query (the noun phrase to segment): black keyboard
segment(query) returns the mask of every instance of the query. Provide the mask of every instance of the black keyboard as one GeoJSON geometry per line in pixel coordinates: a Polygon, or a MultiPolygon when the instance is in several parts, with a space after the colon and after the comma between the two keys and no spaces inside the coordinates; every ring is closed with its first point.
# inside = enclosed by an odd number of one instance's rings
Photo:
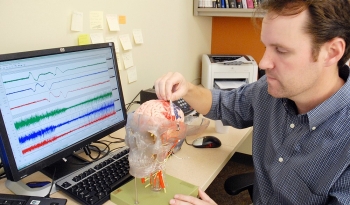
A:
{"type": "Polygon", "coordinates": [[[67,199],[54,198],[50,198],[33,196],[18,195],[4,194],[0,194],[0,205],[37,205],[35,204],[42,205],[65,205],[67,201],[67,199]]]}
{"type": "Polygon", "coordinates": [[[134,178],[129,174],[129,163],[128,159],[129,147],[123,147],[115,152],[111,153],[105,157],[86,166],[56,182],[56,187],[60,190],[69,195],[76,200],[83,204],[88,204],[93,205],[98,204],[102,204],[110,199],[110,193],[121,186],[129,181],[134,178]]]}

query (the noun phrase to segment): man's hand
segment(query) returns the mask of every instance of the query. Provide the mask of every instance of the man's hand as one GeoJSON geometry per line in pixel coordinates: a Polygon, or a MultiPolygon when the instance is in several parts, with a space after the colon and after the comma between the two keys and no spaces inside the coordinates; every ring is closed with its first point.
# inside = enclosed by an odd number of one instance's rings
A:
{"type": "Polygon", "coordinates": [[[174,73],[170,72],[158,79],[155,83],[155,89],[158,99],[165,100],[170,100],[174,101],[179,99],[188,93],[188,84],[189,84],[181,74],[176,72],[174,73]]]}
{"type": "Polygon", "coordinates": [[[170,200],[169,204],[172,205],[217,205],[205,192],[200,189],[198,190],[200,199],[199,199],[195,197],[185,195],[181,195],[179,194],[174,196],[174,198],[170,200]]]}

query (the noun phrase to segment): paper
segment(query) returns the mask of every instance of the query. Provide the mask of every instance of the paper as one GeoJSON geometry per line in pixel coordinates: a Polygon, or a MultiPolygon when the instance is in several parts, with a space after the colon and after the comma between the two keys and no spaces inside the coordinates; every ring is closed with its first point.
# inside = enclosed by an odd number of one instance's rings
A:
{"type": "Polygon", "coordinates": [[[83,31],[83,14],[82,12],[74,11],[72,15],[71,28],[72,31],[83,31]]]}
{"type": "Polygon", "coordinates": [[[127,70],[128,82],[131,83],[137,81],[137,74],[136,67],[133,67],[127,70]]]}
{"type": "Polygon", "coordinates": [[[214,81],[214,88],[219,89],[224,89],[222,90],[228,89],[232,89],[237,88],[247,83],[246,82],[245,80],[229,80],[227,81],[214,81]]]}
{"type": "Polygon", "coordinates": [[[124,50],[128,50],[132,49],[132,47],[129,35],[127,34],[122,34],[124,35],[119,35],[119,38],[121,43],[124,50]]]}
{"type": "Polygon", "coordinates": [[[118,70],[123,70],[123,67],[122,60],[119,53],[116,53],[117,62],[118,66],[118,70]]]}
{"type": "Polygon", "coordinates": [[[82,34],[78,36],[78,45],[86,45],[91,44],[91,42],[90,35],[88,34],[82,34]]]}
{"type": "Polygon", "coordinates": [[[119,16],[119,24],[126,24],[126,16],[119,16]]]}
{"type": "Polygon", "coordinates": [[[127,69],[133,66],[134,65],[133,63],[132,52],[130,51],[127,52],[122,54],[122,57],[124,64],[125,69],[127,69]]]}
{"type": "Polygon", "coordinates": [[[133,33],[135,44],[143,44],[143,38],[141,29],[135,29],[134,28],[133,33]]]}
{"type": "Polygon", "coordinates": [[[101,11],[90,11],[90,29],[99,30],[103,30],[103,12],[101,11]]]}
{"type": "Polygon", "coordinates": [[[104,38],[102,33],[93,33],[91,34],[90,35],[91,41],[93,44],[100,43],[104,43],[104,41],[105,43],[104,38]]]}
{"type": "Polygon", "coordinates": [[[119,44],[117,36],[110,36],[105,38],[105,42],[113,42],[114,44],[116,54],[117,53],[119,53],[119,44]]]}
{"type": "Polygon", "coordinates": [[[106,16],[107,22],[109,26],[110,31],[119,31],[120,29],[119,24],[119,20],[118,15],[114,14],[107,14],[106,16]]]}

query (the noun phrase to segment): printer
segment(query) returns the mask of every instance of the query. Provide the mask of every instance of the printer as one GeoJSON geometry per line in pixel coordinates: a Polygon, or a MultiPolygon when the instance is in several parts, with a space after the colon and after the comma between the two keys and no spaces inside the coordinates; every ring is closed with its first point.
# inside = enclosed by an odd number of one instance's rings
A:
{"type": "Polygon", "coordinates": [[[256,62],[252,56],[246,55],[212,55],[204,54],[202,57],[202,77],[201,81],[203,86],[206,88],[211,89],[215,88],[220,89],[231,89],[236,88],[246,83],[251,83],[256,81],[258,77],[258,66],[256,62]]]}

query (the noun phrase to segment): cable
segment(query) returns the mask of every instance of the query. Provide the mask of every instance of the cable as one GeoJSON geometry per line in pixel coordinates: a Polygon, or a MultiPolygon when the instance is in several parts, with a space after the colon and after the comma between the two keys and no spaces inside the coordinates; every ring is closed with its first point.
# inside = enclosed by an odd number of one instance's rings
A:
{"type": "Polygon", "coordinates": [[[190,144],[188,143],[186,137],[185,140],[184,140],[187,145],[193,146],[193,144],[190,144]]]}
{"type": "MultiPolygon", "coordinates": [[[[92,144],[89,145],[86,147],[89,151],[88,155],[86,152],[85,152],[92,160],[96,160],[99,159],[100,155],[101,155],[101,151],[100,148],[94,145],[90,145],[92,144]],[[90,147],[94,147],[96,149],[94,150],[98,152],[98,154],[96,157],[92,157],[91,152],[91,151],[90,147]]],[[[85,151],[85,149],[83,150],[85,151]]]]}
{"type": "Polygon", "coordinates": [[[4,175],[0,175],[0,179],[6,178],[6,174],[2,174],[4,175]]]}
{"type": "Polygon", "coordinates": [[[194,84],[194,82],[201,79],[201,77],[199,77],[195,79],[190,82],[194,84]]]}
{"type": "Polygon", "coordinates": [[[56,165],[54,171],[52,178],[52,180],[49,192],[48,193],[45,197],[48,198],[50,197],[50,195],[54,182],[55,175],[56,171],[56,165]]]}
{"type": "Polygon", "coordinates": [[[138,93],[133,99],[129,104],[128,102],[128,107],[126,108],[127,110],[127,112],[130,108],[132,104],[134,104],[135,99],[140,95],[141,91],[139,92],[138,93]]]}
{"type": "Polygon", "coordinates": [[[107,150],[107,151],[102,157],[98,158],[101,159],[108,155],[110,153],[110,149],[109,144],[103,143],[105,142],[97,141],[93,143],[98,143],[102,144],[106,146],[102,151],[101,149],[101,152],[105,152],[106,148],[107,150]]]}

